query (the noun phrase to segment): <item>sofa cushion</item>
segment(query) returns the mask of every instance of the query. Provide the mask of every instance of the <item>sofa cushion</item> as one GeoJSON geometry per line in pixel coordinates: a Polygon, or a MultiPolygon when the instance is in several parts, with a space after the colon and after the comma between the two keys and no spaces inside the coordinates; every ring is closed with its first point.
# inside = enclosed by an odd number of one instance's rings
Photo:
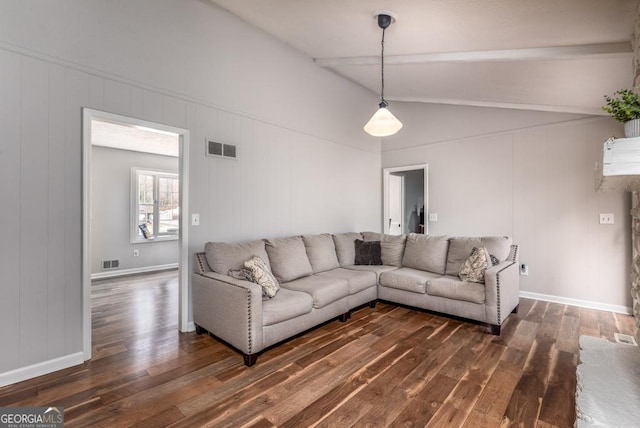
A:
{"type": "Polygon", "coordinates": [[[485,303],[485,288],[484,284],[461,281],[458,277],[450,276],[449,275],[429,280],[427,284],[426,291],[428,295],[437,296],[451,299],[464,301],[481,304],[485,303]]]}
{"type": "Polygon", "coordinates": [[[244,262],[251,258],[252,256],[257,255],[270,267],[270,263],[269,258],[265,249],[265,243],[262,239],[253,241],[240,243],[207,242],[205,246],[205,254],[207,262],[213,271],[221,274],[228,275],[229,270],[241,270],[244,266],[244,262]]]}
{"type": "Polygon", "coordinates": [[[336,253],[339,263],[341,267],[352,265],[355,263],[355,239],[363,239],[361,233],[343,233],[341,234],[332,235],[335,245],[336,253]]]}
{"type": "Polygon", "coordinates": [[[391,266],[379,265],[351,265],[349,266],[345,266],[344,269],[359,271],[364,271],[371,272],[375,273],[376,277],[376,282],[379,283],[379,278],[382,273],[393,270],[396,270],[396,267],[391,266]]]}
{"type": "Polygon", "coordinates": [[[440,275],[434,273],[417,270],[412,268],[402,267],[402,268],[382,273],[379,280],[381,286],[423,294],[426,292],[426,282],[432,279],[440,277],[440,275]]]}
{"type": "Polygon", "coordinates": [[[308,235],[302,236],[308,258],[314,273],[323,272],[340,267],[336,253],[335,245],[331,234],[321,234],[319,235],[308,235]]]}
{"type": "Polygon", "coordinates": [[[380,241],[365,241],[358,239],[354,242],[355,252],[355,265],[382,265],[380,241]]]}
{"type": "Polygon", "coordinates": [[[349,287],[346,279],[324,278],[319,275],[314,275],[297,279],[293,281],[281,284],[281,288],[286,288],[290,290],[298,291],[307,293],[313,298],[313,308],[321,308],[349,295],[349,287]]]}
{"type": "Polygon", "coordinates": [[[349,295],[352,295],[371,287],[376,287],[377,283],[377,276],[375,272],[351,270],[349,269],[340,268],[324,272],[318,275],[321,277],[328,279],[344,279],[348,282],[349,295]]]}
{"type": "Polygon", "coordinates": [[[262,306],[263,326],[271,325],[297,317],[311,312],[313,308],[313,300],[309,294],[302,292],[294,291],[282,288],[274,298],[263,302],[262,306]]]}
{"type": "Polygon", "coordinates": [[[297,236],[279,239],[270,239],[265,241],[265,246],[271,265],[271,270],[279,282],[283,283],[297,279],[306,276],[312,275],[313,271],[306,252],[302,237],[297,236]]]}
{"type": "Polygon", "coordinates": [[[382,264],[392,266],[401,267],[403,255],[405,248],[406,235],[392,235],[373,232],[362,232],[363,239],[366,241],[381,241],[381,252],[382,264]]]}
{"type": "Polygon", "coordinates": [[[504,261],[509,255],[512,243],[512,239],[508,237],[453,237],[449,239],[449,249],[447,259],[446,274],[456,276],[459,274],[460,266],[470,255],[473,247],[478,247],[485,246],[487,250],[501,261],[504,261]]]}
{"type": "Polygon", "coordinates": [[[254,256],[247,260],[244,264],[245,269],[249,270],[251,274],[251,278],[246,278],[256,283],[261,286],[263,295],[269,298],[272,298],[276,295],[280,288],[278,282],[264,261],[258,256],[254,256]]]}
{"type": "Polygon", "coordinates": [[[446,269],[447,255],[449,240],[447,236],[437,236],[417,234],[412,234],[407,236],[405,252],[402,261],[402,266],[431,272],[440,274],[444,274],[446,269]]]}
{"type": "Polygon", "coordinates": [[[462,263],[459,273],[459,278],[463,281],[479,283],[484,283],[484,275],[488,267],[492,266],[490,255],[485,247],[474,247],[470,255],[465,262],[462,263]]]}

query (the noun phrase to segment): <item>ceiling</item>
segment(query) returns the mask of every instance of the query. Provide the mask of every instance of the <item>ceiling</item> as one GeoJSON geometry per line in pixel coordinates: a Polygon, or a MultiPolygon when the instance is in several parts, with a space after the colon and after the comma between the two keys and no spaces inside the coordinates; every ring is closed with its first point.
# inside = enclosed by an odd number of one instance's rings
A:
{"type": "Polygon", "coordinates": [[[177,157],[179,156],[179,136],[173,133],[160,130],[133,125],[123,124],[119,124],[97,120],[93,120],[91,124],[91,145],[148,153],[177,157]]]}
{"type": "Polygon", "coordinates": [[[323,0],[209,0],[314,59],[318,66],[327,68],[377,93],[380,89],[380,44],[381,32],[372,16],[375,10],[390,10],[398,14],[398,21],[385,31],[385,96],[386,100],[512,108],[587,114],[602,114],[603,95],[613,93],[616,89],[632,87],[633,79],[631,43],[639,0],[323,0]]]}

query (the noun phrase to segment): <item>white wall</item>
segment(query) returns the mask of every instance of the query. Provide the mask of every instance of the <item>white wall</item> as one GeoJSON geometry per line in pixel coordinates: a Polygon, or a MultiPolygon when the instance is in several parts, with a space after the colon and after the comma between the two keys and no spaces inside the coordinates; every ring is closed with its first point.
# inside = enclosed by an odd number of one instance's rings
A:
{"type": "Polygon", "coordinates": [[[574,120],[563,115],[554,118],[548,114],[462,107],[449,107],[447,116],[440,112],[439,121],[432,121],[433,107],[412,105],[409,114],[399,107],[398,116],[411,131],[403,141],[401,133],[397,134],[395,142],[383,142],[382,167],[394,167],[425,162],[429,164],[429,212],[438,212],[438,221],[429,223],[430,234],[467,235],[510,235],[520,247],[520,260],[529,265],[529,276],[520,276],[521,291],[545,298],[574,299],[568,301],[615,310],[624,310],[631,306],[629,278],[630,254],[630,195],[624,192],[596,193],[594,166],[602,157],[602,144],[610,135],[622,136],[621,126],[608,117],[574,120]],[[499,124],[515,114],[533,126],[522,129],[501,131],[510,124],[499,124]],[[420,126],[435,128],[440,142],[429,144],[430,132],[425,132],[420,145],[420,126]],[[615,225],[599,225],[598,213],[615,213],[615,225]],[[484,115],[484,124],[471,119],[476,115],[484,115]]]}
{"type": "Polygon", "coordinates": [[[92,194],[91,215],[92,220],[91,241],[91,274],[103,274],[102,260],[118,259],[120,263],[119,271],[178,264],[178,241],[157,241],[151,240],[134,244],[130,243],[131,213],[131,167],[137,167],[153,170],[178,173],[178,157],[173,157],[97,146],[93,146],[91,164],[91,190],[92,194]],[[139,251],[139,256],[133,257],[134,248],[139,251]]]}
{"type": "Polygon", "coordinates": [[[0,128],[4,132],[0,153],[0,193],[3,203],[0,212],[0,282],[0,342],[7,351],[0,353],[0,385],[79,362],[82,357],[81,188],[81,107],[87,107],[188,129],[191,137],[189,195],[191,211],[200,213],[202,226],[190,228],[190,253],[201,250],[206,240],[238,240],[303,233],[379,229],[381,223],[380,200],[380,142],[364,134],[361,128],[376,101],[375,95],[313,64],[311,60],[205,2],[161,0],[117,1],[68,0],[64,2],[0,0],[0,128]],[[239,145],[239,161],[230,161],[205,157],[205,137],[239,145]]]}

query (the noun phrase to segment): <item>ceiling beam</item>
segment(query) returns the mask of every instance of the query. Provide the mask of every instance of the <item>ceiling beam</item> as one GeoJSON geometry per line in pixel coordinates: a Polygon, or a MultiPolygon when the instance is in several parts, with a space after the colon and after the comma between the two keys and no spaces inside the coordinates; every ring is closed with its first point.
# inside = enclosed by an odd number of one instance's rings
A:
{"type": "Polygon", "coordinates": [[[609,114],[598,108],[571,106],[533,104],[492,101],[485,101],[454,99],[433,98],[425,97],[400,97],[386,96],[385,99],[392,102],[407,102],[418,103],[441,104],[479,107],[500,108],[522,110],[529,110],[549,112],[579,114],[599,116],[606,116],[609,114]]]}
{"type": "MultiPolygon", "coordinates": [[[[474,62],[552,60],[584,58],[599,58],[632,57],[633,52],[630,41],[611,43],[593,44],[566,46],[496,50],[456,52],[397,55],[391,55],[385,56],[385,64],[419,64],[449,62],[474,62]]],[[[360,57],[323,58],[314,58],[315,63],[323,67],[327,67],[347,65],[375,65],[380,63],[380,56],[362,56],[360,57]]]]}

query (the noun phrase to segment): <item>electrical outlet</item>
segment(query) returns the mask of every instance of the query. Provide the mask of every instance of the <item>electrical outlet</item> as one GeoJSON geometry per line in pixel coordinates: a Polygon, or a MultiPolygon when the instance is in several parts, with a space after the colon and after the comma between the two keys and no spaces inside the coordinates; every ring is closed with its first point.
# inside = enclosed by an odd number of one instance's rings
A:
{"type": "Polygon", "coordinates": [[[528,276],[529,272],[528,270],[528,266],[526,264],[522,263],[520,266],[520,275],[523,276],[528,276]]]}
{"type": "Polygon", "coordinates": [[[612,213],[600,213],[599,216],[599,223],[602,224],[614,224],[614,214],[612,213]]]}
{"type": "Polygon", "coordinates": [[[140,256],[139,255],[139,250],[137,249],[136,248],[133,252],[133,256],[136,257],[140,256]]]}
{"type": "Polygon", "coordinates": [[[432,222],[437,222],[438,220],[438,213],[433,213],[433,212],[428,214],[428,220],[432,222]]]}

